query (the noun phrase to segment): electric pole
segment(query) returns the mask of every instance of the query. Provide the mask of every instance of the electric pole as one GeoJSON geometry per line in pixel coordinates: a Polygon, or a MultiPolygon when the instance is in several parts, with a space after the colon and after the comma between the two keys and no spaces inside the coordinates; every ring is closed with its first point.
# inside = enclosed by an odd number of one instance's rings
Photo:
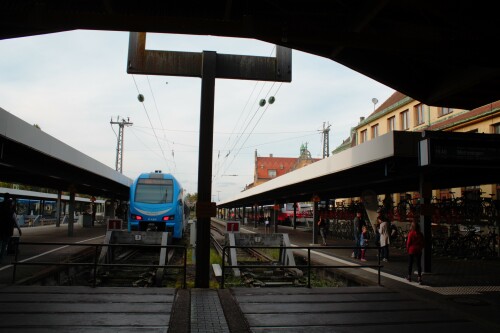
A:
{"type": "Polygon", "coordinates": [[[110,124],[112,125],[117,124],[119,125],[119,130],[117,138],[116,159],[116,165],[115,170],[121,173],[122,173],[123,158],[123,152],[124,140],[123,142],[124,134],[124,127],[133,125],[133,123],[129,122],[129,118],[126,119],[128,120],[123,119],[120,121],[118,116],[116,121],[115,121],[111,118],[110,124]]]}
{"type": "Polygon", "coordinates": [[[323,124],[323,131],[322,129],[323,137],[323,158],[328,157],[329,157],[329,133],[331,125],[328,123],[327,122],[325,126],[325,121],[323,124]]]}

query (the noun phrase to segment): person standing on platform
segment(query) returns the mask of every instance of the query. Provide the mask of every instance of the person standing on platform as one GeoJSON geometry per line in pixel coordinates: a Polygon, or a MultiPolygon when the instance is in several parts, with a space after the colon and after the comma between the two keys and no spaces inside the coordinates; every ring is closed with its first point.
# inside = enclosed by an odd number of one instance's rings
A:
{"type": "Polygon", "coordinates": [[[15,216],[15,212],[13,206],[13,202],[10,197],[9,193],[5,193],[3,202],[0,205],[0,263],[3,259],[3,255],[7,253],[7,247],[9,243],[10,239],[13,235],[14,227],[17,227],[20,236],[22,232],[18,224],[15,216]]]}
{"type": "Polygon", "coordinates": [[[322,238],[322,243],[325,247],[327,245],[326,241],[327,233],[327,229],[328,227],[325,218],[321,217],[320,216],[318,223],[319,231],[322,238]]]}
{"type": "Polygon", "coordinates": [[[390,228],[388,220],[386,216],[382,214],[379,218],[379,225],[378,230],[380,237],[380,245],[381,249],[380,254],[381,258],[384,262],[388,262],[389,258],[389,254],[390,234],[390,228]]]}
{"type": "Polygon", "coordinates": [[[368,231],[366,226],[365,224],[362,228],[362,230],[359,241],[361,249],[361,253],[360,258],[361,261],[366,261],[366,248],[367,248],[369,244],[369,240],[368,231]]]}
{"type": "Polygon", "coordinates": [[[359,248],[360,244],[360,238],[362,230],[362,227],[366,225],[366,224],[362,216],[362,212],[361,211],[357,211],[355,217],[353,221],[353,230],[355,245],[354,243],[355,248],[352,254],[353,259],[354,258],[359,259],[361,258],[361,253],[359,248]]]}
{"type": "Polygon", "coordinates": [[[265,228],[265,233],[267,234],[269,230],[270,233],[270,219],[267,217],[266,217],[264,222],[265,228]]]}
{"type": "Polygon", "coordinates": [[[424,248],[424,237],[420,229],[420,225],[414,221],[413,221],[410,228],[410,232],[408,234],[406,247],[408,255],[408,274],[406,279],[411,282],[412,278],[413,261],[417,262],[416,263],[418,275],[417,277],[417,281],[420,285],[422,282],[421,274],[422,270],[421,264],[422,252],[424,248]]]}

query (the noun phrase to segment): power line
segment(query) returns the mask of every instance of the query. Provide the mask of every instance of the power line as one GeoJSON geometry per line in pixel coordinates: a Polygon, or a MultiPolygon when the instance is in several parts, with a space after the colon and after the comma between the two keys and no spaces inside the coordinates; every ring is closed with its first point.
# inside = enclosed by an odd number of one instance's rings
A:
{"type": "Polygon", "coordinates": [[[167,159],[166,158],[163,150],[158,139],[156,132],[153,126],[144,102],[144,98],[142,94],[140,94],[140,92],[134,76],[133,74],[132,77],[135,85],[138,92],[139,93],[138,98],[145,112],[155,137],[158,145],[161,151],[163,157],[169,170],[171,173],[171,169],[167,159]]]}
{"type": "Polygon", "coordinates": [[[176,170],[176,165],[175,161],[174,152],[165,136],[166,132],[164,128],[156,101],[150,82],[149,77],[150,76],[146,75],[151,94],[153,98],[154,103],[160,123],[164,137],[169,149],[172,153],[172,158],[174,166],[174,170],[176,170]]]}
{"type": "MultiPolygon", "coordinates": [[[[245,140],[240,147],[240,148],[234,156],[233,154],[233,158],[230,163],[225,170],[226,173],[232,163],[238,155],[241,150],[248,139],[260,121],[270,105],[270,103],[269,102],[266,106],[266,107],[262,113],[252,129],[247,135],[246,139],[245,140]]],[[[282,83],[281,82],[278,88],[273,96],[277,96],[278,93],[282,85],[282,83]]],[[[266,96],[266,99],[269,94],[272,87],[271,88],[266,96]]]]}
{"type": "MultiPolygon", "coordinates": [[[[248,118],[251,113],[251,108],[242,124],[242,128],[246,124],[247,124],[241,133],[237,135],[236,141],[230,149],[228,149],[227,153],[224,157],[222,164],[220,162],[220,150],[216,160],[215,170],[213,178],[214,179],[218,176],[219,170],[223,167],[227,160],[230,154],[234,149],[257,113],[258,108],[254,113],[251,119],[247,122],[248,118]]],[[[222,149],[223,151],[229,143],[238,125],[241,118],[250,102],[259,82],[256,82],[252,90],[251,94],[250,94],[240,115],[230,135],[226,141],[222,149]]],[[[276,48],[276,45],[274,45],[271,51],[269,56],[272,56],[276,48]]],[[[264,83],[258,95],[259,96],[264,88],[266,83],[264,83]]],[[[274,85],[274,82],[269,90],[270,91],[274,85]]]]}
{"type": "MultiPolygon", "coordinates": [[[[162,158],[162,155],[157,152],[159,150],[155,150],[147,145],[144,141],[143,142],[137,134],[137,130],[132,129],[132,133],[136,138],[146,149],[144,150],[132,150],[128,149],[128,151],[149,151],[161,158],[162,158]]],[[[151,135],[149,133],[143,132],[141,132],[147,135],[151,135]]]]}

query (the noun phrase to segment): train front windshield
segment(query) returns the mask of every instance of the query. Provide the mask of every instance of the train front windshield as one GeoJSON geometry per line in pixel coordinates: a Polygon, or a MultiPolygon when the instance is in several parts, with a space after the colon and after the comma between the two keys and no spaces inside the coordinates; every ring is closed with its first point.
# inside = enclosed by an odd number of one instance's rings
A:
{"type": "Polygon", "coordinates": [[[151,204],[155,204],[172,203],[173,199],[173,181],[170,179],[139,179],[137,183],[135,195],[135,202],[151,204]]]}

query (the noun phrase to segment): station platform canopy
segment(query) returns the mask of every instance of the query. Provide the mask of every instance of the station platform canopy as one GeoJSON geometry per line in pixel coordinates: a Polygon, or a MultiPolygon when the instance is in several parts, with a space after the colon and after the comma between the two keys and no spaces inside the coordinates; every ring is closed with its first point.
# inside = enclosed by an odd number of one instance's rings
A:
{"type": "Polygon", "coordinates": [[[419,191],[420,183],[424,178],[434,189],[500,183],[500,135],[492,134],[437,132],[416,132],[394,131],[386,134],[274,179],[242,192],[230,199],[218,203],[218,207],[227,208],[290,202],[303,202],[314,201],[313,197],[323,200],[352,197],[361,197],[364,190],[371,190],[378,194],[404,193],[410,191],[419,191]]]}
{"type": "Polygon", "coordinates": [[[128,200],[130,186],[133,180],[86,155],[0,108],[0,181],[9,182],[56,189],[83,194],[128,200]]]}

